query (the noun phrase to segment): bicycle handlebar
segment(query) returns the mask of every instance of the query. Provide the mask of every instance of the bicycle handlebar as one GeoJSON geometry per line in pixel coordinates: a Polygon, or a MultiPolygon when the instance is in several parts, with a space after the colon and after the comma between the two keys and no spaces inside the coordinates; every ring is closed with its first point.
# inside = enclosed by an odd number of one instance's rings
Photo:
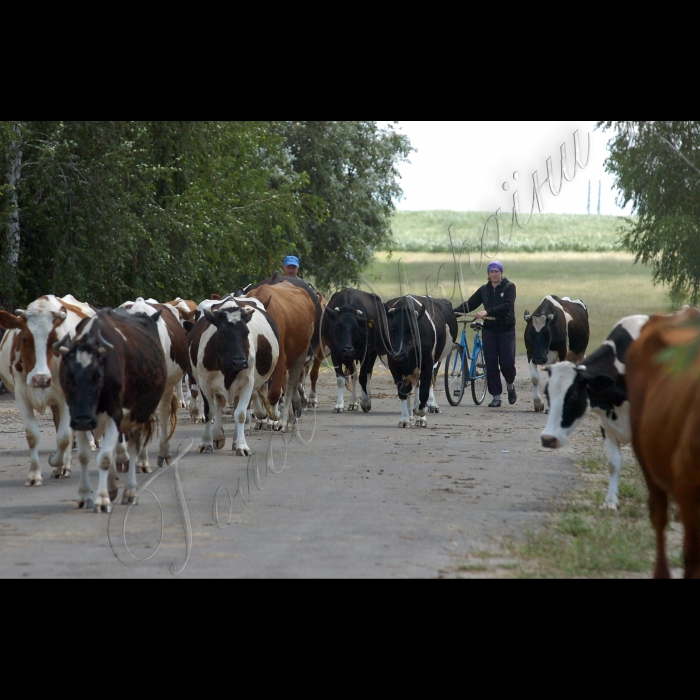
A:
{"type": "MultiPolygon", "coordinates": [[[[458,322],[462,323],[466,323],[477,320],[476,317],[472,316],[467,317],[467,314],[455,314],[458,318],[458,322]]],[[[484,317],[478,320],[483,321],[493,321],[497,320],[493,317],[484,317]]]]}

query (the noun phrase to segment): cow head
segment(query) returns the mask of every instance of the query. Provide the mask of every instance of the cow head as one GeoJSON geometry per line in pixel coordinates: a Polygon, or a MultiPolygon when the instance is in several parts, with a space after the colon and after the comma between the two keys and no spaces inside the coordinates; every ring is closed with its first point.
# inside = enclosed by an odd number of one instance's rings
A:
{"type": "Polygon", "coordinates": [[[61,384],[69,407],[71,419],[71,429],[77,431],[93,431],[97,426],[98,405],[104,384],[105,370],[105,358],[114,350],[114,346],[106,340],[99,329],[93,326],[91,334],[80,335],[86,324],[84,320],[77,328],[78,335],[72,344],[68,335],[53,345],[54,351],[62,357],[60,371],[61,384]]]}
{"type": "Polygon", "coordinates": [[[557,323],[558,317],[558,311],[545,315],[531,315],[526,311],[524,317],[526,323],[525,338],[525,344],[531,361],[536,365],[546,365],[552,340],[552,327],[557,323]]]}
{"type": "Polygon", "coordinates": [[[417,310],[412,299],[407,297],[401,300],[394,306],[390,308],[386,307],[388,327],[388,340],[389,346],[387,350],[388,354],[400,362],[411,359],[418,363],[421,342],[419,328],[419,322],[426,313],[426,309],[423,305],[417,310]]]}
{"type": "Polygon", "coordinates": [[[357,353],[364,354],[367,340],[365,331],[367,323],[364,312],[347,305],[335,308],[326,307],[325,312],[323,334],[330,346],[342,360],[352,362],[355,358],[357,353]]]}
{"type": "Polygon", "coordinates": [[[212,311],[204,309],[204,316],[209,323],[216,328],[216,332],[211,341],[222,372],[227,378],[249,368],[248,360],[250,349],[248,324],[256,310],[250,307],[227,306],[212,311]]]}
{"type": "Polygon", "coordinates": [[[57,308],[43,297],[30,305],[27,310],[17,310],[14,315],[0,310],[0,326],[6,330],[15,329],[19,331],[15,340],[19,353],[19,361],[14,357],[16,372],[25,372],[27,385],[36,389],[50,389],[52,382],[52,373],[54,357],[51,351],[52,346],[58,338],[57,329],[67,319],[66,307],[57,308]]]}

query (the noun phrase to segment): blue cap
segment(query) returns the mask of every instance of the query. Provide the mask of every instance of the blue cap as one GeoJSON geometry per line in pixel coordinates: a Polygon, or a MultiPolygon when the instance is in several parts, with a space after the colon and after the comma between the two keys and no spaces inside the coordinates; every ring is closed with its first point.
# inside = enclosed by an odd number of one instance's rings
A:
{"type": "Polygon", "coordinates": [[[487,272],[489,272],[497,270],[503,273],[504,269],[503,264],[499,261],[494,261],[488,265],[487,272]]]}
{"type": "Polygon", "coordinates": [[[298,257],[294,256],[287,256],[284,260],[284,266],[296,266],[298,269],[300,266],[300,261],[298,257]]]}

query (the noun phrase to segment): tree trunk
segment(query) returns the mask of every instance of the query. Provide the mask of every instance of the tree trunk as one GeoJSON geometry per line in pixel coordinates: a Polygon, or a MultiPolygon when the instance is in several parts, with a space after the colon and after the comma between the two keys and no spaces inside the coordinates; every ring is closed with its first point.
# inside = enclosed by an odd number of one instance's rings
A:
{"type": "Polygon", "coordinates": [[[8,261],[15,269],[18,265],[20,242],[20,224],[18,194],[18,188],[21,175],[22,151],[22,132],[21,127],[18,123],[14,128],[15,135],[11,144],[8,159],[8,165],[7,180],[10,187],[9,192],[9,203],[10,209],[7,235],[8,241],[8,261]]]}

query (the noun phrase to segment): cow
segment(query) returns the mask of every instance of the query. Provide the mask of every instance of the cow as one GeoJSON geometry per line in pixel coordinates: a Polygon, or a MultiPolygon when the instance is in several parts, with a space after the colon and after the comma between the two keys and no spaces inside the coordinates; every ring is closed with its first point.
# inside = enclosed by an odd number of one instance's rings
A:
{"type": "Polygon", "coordinates": [[[129,467],[122,504],[135,504],[137,456],[143,444],[148,442],[152,431],[151,418],[161,402],[167,386],[167,367],[159,336],[158,323],[162,310],[151,316],[144,314],[131,314],[124,310],[101,309],[95,317],[81,321],[72,342],[68,335],[54,345],[54,350],[63,356],[60,366],[60,381],[70,409],[70,426],[77,434],[81,476],[78,497],[78,508],[94,508],[95,513],[110,513],[118,494],[116,479],[115,454],[120,435],[125,435],[128,440],[129,467]],[[88,472],[91,453],[86,431],[92,431],[103,440],[97,459],[99,482],[97,494],[93,501],[88,472]]]}
{"type": "Polygon", "coordinates": [[[543,447],[555,449],[564,447],[570,434],[581,421],[589,405],[600,421],[610,473],[609,489],[602,509],[617,510],[619,506],[618,491],[622,462],[621,445],[629,444],[632,440],[626,382],[626,356],[631,344],[638,338],[642,329],[649,319],[648,315],[635,315],[621,319],[601,346],[586,357],[579,365],[566,361],[555,364],[547,369],[550,378],[545,393],[549,406],[548,423],[540,436],[543,447]]]}
{"type": "MultiPolygon", "coordinates": [[[[157,462],[159,467],[172,465],[172,453],[170,447],[170,440],[177,425],[177,403],[173,404],[173,393],[182,383],[183,378],[190,370],[188,336],[183,327],[175,316],[167,310],[171,306],[145,302],[144,298],[139,298],[126,309],[131,314],[143,313],[153,317],[160,312],[157,322],[160,342],[165,356],[167,371],[166,388],[159,409],[162,429],[157,462]],[[169,424],[171,428],[165,428],[169,424]]],[[[144,445],[137,461],[137,468],[144,473],[151,473],[147,452],[144,445]]]]}
{"type": "Polygon", "coordinates": [[[8,389],[14,394],[25,428],[30,454],[30,468],[26,484],[29,488],[43,486],[43,478],[39,457],[39,444],[40,432],[33,411],[44,414],[47,406],[53,410],[56,429],[57,449],[49,459],[49,464],[54,468],[52,478],[68,478],[71,473],[71,451],[72,439],[69,410],[59,380],[59,364],[52,350],[53,343],[65,336],[73,338],[78,325],[83,319],[94,316],[95,312],[89,305],[78,301],[70,295],[61,298],[51,295],[45,295],[31,303],[26,310],[17,310],[14,315],[0,310],[0,326],[7,331],[0,345],[0,376],[8,389]]]}
{"type": "MultiPolygon", "coordinates": [[[[206,309],[189,336],[192,374],[204,397],[206,426],[198,451],[207,455],[225,447],[225,437],[222,424],[222,409],[227,404],[233,404],[237,431],[233,446],[237,456],[249,456],[251,452],[245,438],[245,428],[248,410],[253,395],[265,385],[278,367],[280,355],[280,342],[276,323],[266,312],[259,309],[252,303],[239,303],[229,300],[210,310],[206,309]]],[[[278,415],[266,404],[269,418],[277,419],[278,415]]]]}
{"type": "Polygon", "coordinates": [[[434,393],[434,366],[448,356],[457,338],[458,322],[450,303],[445,300],[409,295],[387,302],[385,306],[386,319],[379,322],[383,346],[382,354],[387,355],[387,362],[398,391],[398,396],[402,403],[402,415],[398,428],[411,428],[411,393],[414,387],[419,387],[418,406],[412,411],[417,417],[416,425],[427,428],[427,411],[436,412],[434,393]]]}
{"type": "Polygon", "coordinates": [[[540,376],[537,369],[538,365],[547,365],[562,361],[578,362],[583,359],[589,342],[590,332],[587,306],[580,300],[572,300],[567,297],[561,298],[552,295],[545,297],[533,315],[525,311],[524,318],[526,325],[524,337],[531,379],[534,389],[534,411],[539,412],[546,410],[539,391],[540,376]]]}
{"type": "Polygon", "coordinates": [[[306,290],[285,282],[273,285],[264,285],[250,291],[246,298],[259,300],[265,307],[267,314],[275,321],[279,335],[279,362],[270,379],[268,398],[270,405],[277,407],[276,414],[280,420],[279,429],[284,432],[295,424],[295,419],[301,416],[302,406],[299,387],[307,360],[312,339],[316,331],[316,307],[306,290]],[[284,389],[284,405],[282,409],[280,401],[284,389]]]}
{"type": "Polygon", "coordinates": [[[371,394],[369,385],[377,356],[382,353],[383,346],[379,340],[379,330],[380,314],[383,310],[383,302],[377,295],[349,288],[332,296],[325,311],[321,336],[328,347],[337,377],[338,395],[334,413],[341,413],[345,412],[344,392],[347,374],[352,375],[352,397],[348,410],[357,411],[361,407],[364,412],[372,411],[371,394]],[[358,373],[362,394],[359,404],[357,398],[358,373]]]}
{"type": "Polygon", "coordinates": [[[690,308],[671,316],[652,316],[628,351],[626,366],[633,448],[648,486],[650,519],[656,535],[656,549],[655,578],[670,578],[665,546],[665,532],[669,515],[669,499],[673,500],[684,527],[684,565],[686,578],[700,578],[700,465],[698,461],[700,450],[700,358],[697,349],[700,344],[700,309],[690,308]],[[663,356],[668,352],[678,352],[687,358],[675,369],[670,358],[663,356]]]}
{"type": "Polygon", "coordinates": [[[299,397],[305,407],[316,407],[318,404],[316,390],[320,367],[327,354],[327,349],[321,337],[321,322],[327,303],[322,294],[306,281],[300,278],[284,276],[277,270],[273,276],[255,285],[249,285],[244,289],[238,289],[234,296],[251,296],[251,292],[265,285],[273,286],[285,283],[299,288],[305,291],[314,305],[316,316],[314,330],[310,345],[309,352],[305,361],[303,376],[300,380],[299,397]],[[304,381],[308,373],[311,384],[311,390],[307,401],[305,396],[304,381]]]}

